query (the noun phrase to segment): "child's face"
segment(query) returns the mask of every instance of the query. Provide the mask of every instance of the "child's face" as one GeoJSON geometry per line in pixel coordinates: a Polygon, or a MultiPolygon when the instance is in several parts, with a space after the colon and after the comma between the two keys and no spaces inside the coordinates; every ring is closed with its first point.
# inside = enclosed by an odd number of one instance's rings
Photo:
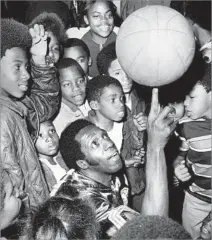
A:
{"type": "Polygon", "coordinates": [[[101,115],[110,120],[113,121],[119,122],[120,121],[124,118],[125,114],[124,94],[122,89],[119,87],[112,85],[105,87],[105,89],[103,91],[99,101],[96,101],[97,107],[97,109],[101,115]]]}
{"type": "Polygon", "coordinates": [[[208,117],[209,114],[210,116],[211,108],[211,90],[208,94],[205,89],[202,85],[201,85],[197,83],[193,88],[189,94],[188,96],[187,94],[185,101],[184,100],[185,109],[187,116],[194,120],[203,117],[208,117]]]}
{"type": "Polygon", "coordinates": [[[73,46],[75,47],[65,48],[64,49],[64,58],[71,58],[77,61],[82,68],[86,76],[88,73],[89,67],[91,64],[91,58],[87,56],[86,52],[85,52],[81,46],[73,46]]]}
{"type": "Polygon", "coordinates": [[[6,55],[1,58],[1,89],[4,95],[5,94],[16,98],[20,98],[23,97],[25,93],[28,89],[28,83],[30,76],[28,72],[28,61],[26,53],[23,49],[16,47],[15,47],[11,49],[7,49],[5,54],[6,55]]]}
{"type": "Polygon", "coordinates": [[[52,32],[48,32],[48,36],[50,37],[49,50],[49,56],[54,58],[54,62],[57,63],[59,61],[60,55],[60,50],[59,43],[56,37],[55,36],[52,32]]]}
{"type": "Polygon", "coordinates": [[[53,156],[57,153],[59,146],[59,138],[54,126],[51,122],[48,121],[46,122],[41,123],[40,128],[39,135],[36,142],[35,146],[40,156],[41,155],[49,156],[53,156]]]}
{"type": "Polygon", "coordinates": [[[85,99],[86,81],[86,79],[77,68],[77,67],[72,66],[74,67],[70,67],[60,70],[60,75],[59,80],[60,78],[62,96],[63,98],[72,104],[76,106],[80,106],[84,103],[85,99]]]}
{"type": "Polygon", "coordinates": [[[95,35],[96,35],[102,38],[106,38],[109,36],[113,29],[114,25],[114,18],[111,10],[107,2],[103,0],[100,0],[93,4],[91,8],[88,12],[87,16],[85,16],[85,22],[90,25],[91,30],[94,36],[95,35]]]}
{"type": "MultiPolygon", "coordinates": [[[[1,213],[1,218],[0,229],[3,229],[7,227],[12,224],[14,219],[18,216],[20,210],[21,204],[21,199],[20,199],[16,196],[12,195],[13,193],[13,186],[11,182],[8,182],[4,187],[6,194],[4,200],[4,205],[3,209],[1,213]]],[[[18,194],[20,193],[16,193],[16,195],[18,194]]]]}
{"type": "Polygon", "coordinates": [[[124,92],[125,94],[130,92],[132,89],[132,81],[123,70],[118,61],[118,59],[112,61],[110,66],[108,70],[108,74],[112,77],[116,78],[121,84],[124,92]]]}

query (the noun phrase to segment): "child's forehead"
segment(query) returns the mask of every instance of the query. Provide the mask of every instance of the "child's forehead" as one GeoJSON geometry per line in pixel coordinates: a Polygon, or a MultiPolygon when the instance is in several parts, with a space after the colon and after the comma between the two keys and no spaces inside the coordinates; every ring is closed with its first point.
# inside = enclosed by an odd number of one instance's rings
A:
{"type": "Polygon", "coordinates": [[[64,52],[67,53],[72,54],[74,55],[69,57],[73,58],[75,54],[80,55],[85,55],[87,56],[86,52],[84,48],[82,46],[78,45],[79,46],[72,46],[68,48],[64,48],[64,52]]]}
{"type": "Polygon", "coordinates": [[[89,12],[93,12],[97,11],[98,12],[107,11],[111,10],[108,2],[104,0],[97,0],[95,3],[94,2],[90,8],[89,12]]]}
{"type": "Polygon", "coordinates": [[[114,84],[110,84],[110,85],[104,87],[102,93],[106,94],[109,93],[113,92],[114,93],[122,93],[122,88],[114,84]]]}
{"type": "Polygon", "coordinates": [[[4,59],[3,58],[10,62],[14,62],[17,61],[25,63],[29,62],[28,61],[26,50],[23,49],[19,47],[14,47],[10,49],[8,49],[6,50],[5,55],[0,59],[4,59]]]}
{"type": "Polygon", "coordinates": [[[40,128],[40,130],[45,129],[47,129],[51,127],[54,127],[53,123],[51,121],[48,121],[41,123],[40,128]]]}
{"type": "Polygon", "coordinates": [[[77,66],[69,66],[69,67],[61,69],[60,70],[60,78],[76,76],[77,75],[79,77],[84,77],[82,72],[79,70],[77,66]]]}

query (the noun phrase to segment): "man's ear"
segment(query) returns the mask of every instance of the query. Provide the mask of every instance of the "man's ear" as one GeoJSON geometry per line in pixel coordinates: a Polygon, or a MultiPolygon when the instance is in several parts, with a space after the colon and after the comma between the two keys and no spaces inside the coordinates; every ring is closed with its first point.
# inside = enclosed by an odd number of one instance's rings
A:
{"type": "Polygon", "coordinates": [[[96,110],[98,110],[98,105],[97,101],[92,100],[90,103],[90,105],[91,109],[96,110]]]}
{"type": "Polygon", "coordinates": [[[86,170],[89,166],[88,162],[84,160],[77,160],[76,162],[79,168],[82,169],[86,170]]]}
{"type": "Polygon", "coordinates": [[[88,19],[86,15],[84,15],[84,20],[87,25],[89,25],[89,23],[88,19]]]}
{"type": "Polygon", "coordinates": [[[88,64],[89,68],[91,66],[93,62],[91,57],[89,57],[88,64]]]}

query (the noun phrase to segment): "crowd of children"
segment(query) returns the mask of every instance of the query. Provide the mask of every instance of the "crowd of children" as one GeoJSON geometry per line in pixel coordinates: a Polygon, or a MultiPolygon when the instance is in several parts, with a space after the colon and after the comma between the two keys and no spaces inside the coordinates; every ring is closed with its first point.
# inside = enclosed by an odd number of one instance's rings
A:
{"type": "MultiPolygon", "coordinates": [[[[197,18],[193,17],[192,8],[185,14],[193,30],[197,43],[197,49],[201,54],[203,65],[197,79],[193,79],[192,85],[184,96],[182,102],[167,101],[169,107],[153,109],[157,102],[158,92],[153,89],[151,107],[149,101],[143,96],[135,83],[129,78],[120,65],[116,53],[116,37],[114,20],[117,8],[111,0],[88,0],[81,2],[75,16],[75,20],[88,27],[81,37],[73,36],[69,37],[67,26],[57,13],[39,10],[36,16],[32,18],[27,14],[28,26],[10,18],[2,18],[1,23],[1,80],[0,93],[1,121],[1,175],[0,188],[1,192],[0,213],[1,217],[0,224],[1,236],[6,238],[43,240],[70,239],[93,239],[126,236],[126,232],[113,235],[128,221],[147,221],[137,217],[138,213],[154,215],[166,215],[168,204],[165,199],[167,194],[166,183],[166,169],[163,153],[158,158],[156,152],[164,148],[173,129],[182,143],[172,164],[173,180],[171,184],[181,188],[185,193],[182,210],[182,226],[175,226],[180,229],[175,238],[211,239],[211,213],[211,92],[211,31],[197,18]],[[157,144],[152,140],[153,134],[152,129],[155,125],[155,140],[160,135],[162,141],[157,144]],[[157,130],[161,125],[165,128],[161,131],[157,130]],[[157,124],[152,120],[154,115],[157,120],[157,124]],[[151,158],[155,160],[155,166],[149,159],[151,158]],[[154,202],[158,196],[158,205],[154,202]],[[160,206],[160,210],[151,211],[160,206]],[[23,228],[22,221],[26,221],[23,228]]],[[[158,218],[164,226],[175,224],[166,219],[158,218]]]]}

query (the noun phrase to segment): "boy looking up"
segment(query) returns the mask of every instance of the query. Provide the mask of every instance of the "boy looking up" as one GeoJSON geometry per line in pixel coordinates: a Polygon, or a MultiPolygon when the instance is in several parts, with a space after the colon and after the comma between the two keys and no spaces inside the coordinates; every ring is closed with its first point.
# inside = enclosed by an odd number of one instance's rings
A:
{"type": "Polygon", "coordinates": [[[204,76],[196,83],[190,93],[186,97],[184,102],[186,114],[187,116],[180,121],[179,135],[182,141],[181,151],[174,163],[174,171],[177,178],[184,186],[186,191],[185,195],[182,219],[183,217],[183,225],[193,238],[196,238],[200,236],[200,228],[204,219],[209,213],[211,210],[211,177],[212,173],[211,160],[211,65],[207,63],[205,70],[204,76]]]}
{"type": "Polygon", "coordinates": [[[74,59],[68,58],[64,58],[59,61],[57,66],[59,71],[59,79],[61,88],[62,98],[61,106],[58,114],[53,122],[55,126],[57,132],[60,138],[62,132],[68,124],[78,119],[87,117],[90,108],[88,104],[85,100],[85,95],[87,80],[85,74],[83,70],[78,63],[74,59]]]}
{"type": "Polygon", "coordinates": [[[47,66],[45,57],[48,49],[47,40],[48,36],[42,25],[36,25],[29,30],[26,26],[11,19],[2,19],[1,30],[2,37],[1,48],[1,86],[0,90],[1,124],[1,163],[3,180],[6,184],[6,175],[8,175],[14,187],[19,190],[23,190],[24,194],[28,195],[29,201],[28,207],[32,208],[36,207],[48,198],[48,189],[41,170],[32,138],[35,140],[37,136],[39,128],[39,122],[47,120],[53,116],[58,109],[59,97],[59,86],[56,74],[56,70],[54,66],[47,66]],[[31,75],[33,80],[29,96],[26,94],[29,87],[29,83],[30,75],[28,71],[29,65],[27,55],[29,48],[31,53],[31,75]],[[28,131],[30,129],[31,137],[28,131]],[[20,189],[23,184],[23,189],[20,189]]]}

